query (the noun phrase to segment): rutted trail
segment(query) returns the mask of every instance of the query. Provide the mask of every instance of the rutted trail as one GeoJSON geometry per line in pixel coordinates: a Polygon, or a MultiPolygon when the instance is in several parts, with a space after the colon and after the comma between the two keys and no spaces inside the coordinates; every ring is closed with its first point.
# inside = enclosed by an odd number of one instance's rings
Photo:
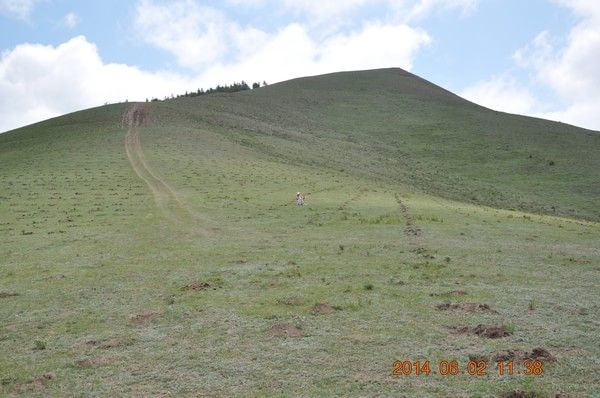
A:
{"type": "Polygon", "coordinates": [[[142,147],[140,135],[140,128],[146,124],[148,120],[148,114],[143,104],[135,104],[129,108],[123,116],[122,126],[127,127],[127,132],[125,138],[125,148],[128,159],[132,167],[136,173],[148,186],[152,192],[156,205],[167,218],[179,224],[185,224],[189,222],[190,218],[201,219],[199,215],[185,204],[178,196],[175,190],[159,176],[152,169],[147,162],[142,147]]]}
{"type": "Polygon", "coordinates": [[[423,247],[423,240],[421,236],[421,229],[415,223],[414,219],[409,210],[406,204],[399,193],[395,193],[394,196],[397,203],[400,209],[400,212],[405,221],[404,235],[407,237],[409,244],[417,247],[417,250],[425,250],[423,247]]]}

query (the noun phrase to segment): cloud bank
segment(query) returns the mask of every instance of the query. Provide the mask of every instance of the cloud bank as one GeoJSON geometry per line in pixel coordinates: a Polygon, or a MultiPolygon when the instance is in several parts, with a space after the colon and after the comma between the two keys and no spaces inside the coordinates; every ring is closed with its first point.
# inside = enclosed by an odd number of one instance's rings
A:
{"type": "Polygon", "coordinates": [[[464,97],[486,106],[503,111],[526,114],[600,130],[600,72],[600,6],[600,2],[593,0],[560,0],[556,3],[568,8],[579,17],[579,22],[573,27],[565,38],[553,38],[548,31],[541,32],[526,46],[516,51],[513,58],[516,67],[525,69],[532,77],[531,82],[518,82],[508,73],[500,77],[494,77],[467,88],[461,93],[464,97]],[[549,90],[553,105],[534,96],[533,85],[549,90]]]}

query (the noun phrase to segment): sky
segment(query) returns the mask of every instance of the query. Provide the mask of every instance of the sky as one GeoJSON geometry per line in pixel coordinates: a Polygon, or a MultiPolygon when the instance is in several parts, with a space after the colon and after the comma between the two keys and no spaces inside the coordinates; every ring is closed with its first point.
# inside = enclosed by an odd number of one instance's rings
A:
{"type": "Polygon", "coordinates": [[[0,132],[77,110],[109,103],[157,98],[241,80],[273,83],[297,77],[340,71],[401,67],[477,103],[497,110],[546,118],[600,131],[600,0],[187,0],[131,0],[76,1],[58,0],[0,0],[0,132]]]}

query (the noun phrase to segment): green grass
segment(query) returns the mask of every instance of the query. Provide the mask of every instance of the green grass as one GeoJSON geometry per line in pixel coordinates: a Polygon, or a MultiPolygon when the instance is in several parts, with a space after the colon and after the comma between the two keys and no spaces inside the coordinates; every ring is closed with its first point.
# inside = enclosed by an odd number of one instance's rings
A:
{"type": "Polygon", "coordinates": [[[247,92],[147,104],[150,122],[139,131],[146,164],[164,186],[147,174],[162,201],[156,202],[152,190],[135,172],[127,158],[122,117],[133,104],[120,104],[83,111],[0,135],[0,395],[55,396],[161,395],[218,396],[496,396],[518,389],[548,397],[561,391],[581,397],[599,395],[597,375],[600,338],[593,330],[600,319],[599,281],[599,134],[556,123],[493,112],[476,106],[396,69],[301,79],[247,92]],[[463,368],[470,357],[510,349],[530,351],[538,346],[549,350],[558,361],[545,364],[544,376],[498,376],[491,363],[488,376],[391,376],[394,361],[456,359],[463,368]],[[457,334],[450,327],[502,324],[513,334],[499,339],[457,334]],[[440,311],[434,306],[446,302],[488,303],[495,312],[440,311]],[[271,331],[276,324],[295,325],[303,337],[287,337],[271,331]],[[305,208],[293,204],[298,190],[309,193],[305,208]],[[314,313],[313,305],[330,303],[333,314],[314,313]]]}

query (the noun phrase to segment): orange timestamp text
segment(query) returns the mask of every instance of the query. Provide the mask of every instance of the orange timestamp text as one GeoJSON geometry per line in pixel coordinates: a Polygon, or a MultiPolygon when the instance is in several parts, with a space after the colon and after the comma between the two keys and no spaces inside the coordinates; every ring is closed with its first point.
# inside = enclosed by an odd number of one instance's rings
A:
{"type": "Polygon", "coordinates": [[[415,361],[405,360],[397,360],[393,362],[393,370],[392,374],[395,376],[428,376],[432,375],[451,376],[465,375],[470,376],[486,376],[491,372],[501,376],[523,375],[524,376],[538,376],[543,375],[544,371],[542,362],[538,360],[510,361],[502,361],[496,362],[494,367],[490,370],[487,361],[483,360],[477,361],[471,360],[466,363],[461,365],[457,360],[441,360],[436,363],[426,360],[419,360],[415,361]]]}

